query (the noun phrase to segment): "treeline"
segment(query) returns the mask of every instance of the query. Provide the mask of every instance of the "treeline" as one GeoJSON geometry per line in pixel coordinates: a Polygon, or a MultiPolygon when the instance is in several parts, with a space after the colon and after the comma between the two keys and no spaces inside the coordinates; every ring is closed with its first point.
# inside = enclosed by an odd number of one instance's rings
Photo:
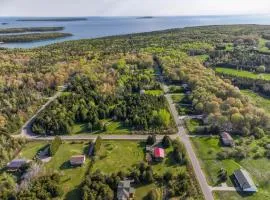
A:
{"type": "Polygon", "coordinates": [[[54,32],[50,33],[35,33],[25,34],[7,35],[0,35],[0,42],[8,43],[25,42],[30,42],[43,40],[52,39],[67,37],[72,36],[72,34],[68,33],[59,33],[54,32]]]}
{"type": "Polygon", "coordinates": [[[0,29],[0,33],[2,34],[7,33],[16,33],[33,32],[44,32],[55,31],[59,31],[64,30],[64,27],[23,27],[21,28],[8,28],[0,29]]]}
{"type": "MultiPolygon", "coordinates": [[[[52,174],[44,175],[35,178],[30,184],[25,187],[21,188],[17,191],[16,190],[16,184],[13,180],[12,181],[13,177],[8,177],[8,175],[4,173],[3,179],[1,183],[4,183],[3,187],[0,188],[0,198],[4,200],[9,200],[20,199],[18,200],[27,199],[52,199],[59,198],[62,196],[63,192],[61,187],[60,176],[59,174],[55,173],[52,174]]],[[[0,179],[1,181],[1,176],[0,179]]]]}
{"type": "Polygon", "coordinates": [[[0,133],[0,169],[4,167],[5,167],[8,162],[9,161],[14,157],[16,153],[18,153],[24,144],[26,142],[22,139],[16,139],[6,134],[4,134],[0,133]]]}

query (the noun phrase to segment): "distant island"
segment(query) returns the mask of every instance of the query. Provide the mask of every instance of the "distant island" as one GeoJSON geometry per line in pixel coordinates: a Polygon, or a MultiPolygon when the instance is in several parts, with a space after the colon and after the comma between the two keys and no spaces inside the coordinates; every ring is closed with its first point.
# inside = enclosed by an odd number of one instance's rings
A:
{"type": "Polygon", "coordinates": [[[73,21],[85,21],[88,19],[86,18],[79,18],[75,17],[77,18],[30,18],[18,19],[15,21],[54,21],[58,22],[73,21]]]}
{"type": "Polygon", "coordinates": [[[9,23],[5,22],[2,22],[1,25],[7,25],[9,23]]]}
{"type": "Polygon", "coordinates": [[[155,17],[152,16],[145,16],[141,17],[137,17],[137,19],[151,19],[155,17]]]}
{"type": "Polygon", "coordinates": [[[35,33],[27,34],[9,35],[0,35],[0,43],[9,43],[26,42],[31,42],[44,40],[51,39],[62,38],[72,36],[72,34],[68,33],[64,33],[55,32],[51,33],[35,33]]]}
{"type": "Polygon", "coordinates": [[[64,30],[64,27],[23,27],[21,28],[8,28],[0,29],[0,33],[2,34],[7,33],[17,33],[34,32],[41,32],[56,31],[60,31],[64,30]]]}

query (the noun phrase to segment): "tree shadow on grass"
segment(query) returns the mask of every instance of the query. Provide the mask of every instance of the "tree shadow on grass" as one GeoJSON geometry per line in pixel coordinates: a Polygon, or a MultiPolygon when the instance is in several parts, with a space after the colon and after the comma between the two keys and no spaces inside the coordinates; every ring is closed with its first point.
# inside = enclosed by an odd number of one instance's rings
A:
{"type": "Polygon", "coordinates": [[[81,195],[80,188],[78,187],[70,191],[65,195],[64,199],[67,200],[79,200],[81,199],[81,195]]]}
{"type": "Polygon", "coordinates": [[[62,170],[64,170],[74,168],[70,163],[69,159],[68,161],[66,161],[61,165],[59,169],[62,170]]]}

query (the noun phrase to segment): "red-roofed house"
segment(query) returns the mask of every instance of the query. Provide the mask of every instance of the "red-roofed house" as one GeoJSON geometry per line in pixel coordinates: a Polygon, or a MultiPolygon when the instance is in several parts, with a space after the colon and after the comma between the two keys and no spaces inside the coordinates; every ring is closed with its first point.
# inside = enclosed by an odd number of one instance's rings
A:
{"type": "Polygon", "coordinates": [[[155,147],[154,150],[153,155],[156,161],[162,161],[165,157],[165,152],[163,148],[155,147]]]}

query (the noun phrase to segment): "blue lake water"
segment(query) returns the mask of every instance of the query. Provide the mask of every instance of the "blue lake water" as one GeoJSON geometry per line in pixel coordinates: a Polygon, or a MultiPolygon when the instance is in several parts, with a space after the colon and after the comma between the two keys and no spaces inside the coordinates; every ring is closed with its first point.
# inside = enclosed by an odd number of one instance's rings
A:
{"type": "Polygon", "coordinates": [[[70,33],[74,36],[65,38],[41,41],[37,42],[19,43],[12,43],[0,44],[0,47],[17,48],[31,48],[69,40],[73,40],[102,37],[107,36],[134,33],[154,31],[176,28],[181,28],[189,26],[214,25],[229,24],[263,24],[270,25],[270,15],[253,15],[251,16],[194,16],[162,17],[157,17],[144,19],[135,17],[87,17],[87,21],[58,21],[60,22],[52,21],[16,21],[21,18],[5,17],[0,17],[0,24],[0,28],[32,27],[58,26],[62,26],[66,28],[62,32],[70,33]],[[2,23],[9,23],[5,25],[1,24],[2,23]]]}

